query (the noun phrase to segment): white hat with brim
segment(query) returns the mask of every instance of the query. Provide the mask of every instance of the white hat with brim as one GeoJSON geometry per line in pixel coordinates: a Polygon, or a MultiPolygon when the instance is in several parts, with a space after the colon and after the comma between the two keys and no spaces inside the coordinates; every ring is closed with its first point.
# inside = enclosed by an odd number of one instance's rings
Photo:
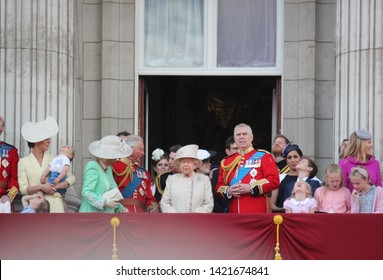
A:
{"type": "Polygon", "coordinates": [[[25,140],[31,143],[37,143],[50,138],[54,136],[58,133],[59,128],[57,123],[55,119],[49,116],[45,119],[45,120],[37,122],[30,122],[26,123],[22,126],[21,133],[25,140]]]}
{"type": "Polygon", "coordinates": [[[188,158],[189,159],[193,159],[195,164],[195,168],[199,168],[202,164],[202,161],[198,158],[197,154],[199,146],[192,144],[191,145],[187,145],[180,148],[176,153],[176,158],[172,163],[175,168],[179,168],[180,160],[188,158]]]}
{"type": "Polygon", "coordinates": [[[214,157],[217,153],[215,151],[209,150],[199,149],[197,153],[197,157],[201,160],[204,161],[214,157]]]}
{"type": "Polygon", "coordinates": [[[104,137],[100,140],[92,142],[88,148],[90,153],[94,156],[98,158],[105,159],[115,159],[127,157],[132,154],[133,150],[128,144],[119,137],[115,135],[109,135],[104,137]]]}

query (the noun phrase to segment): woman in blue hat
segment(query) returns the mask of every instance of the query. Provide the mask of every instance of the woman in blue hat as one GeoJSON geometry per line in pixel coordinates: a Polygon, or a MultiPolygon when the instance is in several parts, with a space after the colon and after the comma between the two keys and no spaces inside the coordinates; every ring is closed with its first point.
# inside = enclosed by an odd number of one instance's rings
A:
{"type": "Polygon", "coordinates": [[[284,212],[283,204],[284,202],[284,195],[286,187],[289,183],[295,183],[298,178],[298,172],[296,167],[301,159],[303,154],[299,146],[291,142],[285,146],[282,152],[282,157],[285,158],[289,169],[288,173],[280,174],[280,184],[279,188],[272,191],[271,202],[272,212],[284,212]]]}

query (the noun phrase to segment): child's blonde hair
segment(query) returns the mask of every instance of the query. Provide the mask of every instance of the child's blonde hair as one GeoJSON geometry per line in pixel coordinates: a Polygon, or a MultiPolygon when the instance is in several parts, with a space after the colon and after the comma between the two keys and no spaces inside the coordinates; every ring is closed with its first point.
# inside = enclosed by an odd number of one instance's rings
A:
{"type": "Polygon", "coordinates": [[[302,184],[306,186],[307,190],[306,192],[307,196],[307,197],[311,198],[312,196],[312,192],[311,185],[308,183],[304,181],[297,181],[294,185],[294,187],[291,194],[291,197],[295,197],[296,186],[299,184],[302,184]]]}
{"type": "Polygon", "coordinates": [[[360,177],[360,178],[369,180],[369,173],[367,169],[361,166],[356,166],[351,169],[350,177],[353,176],[360,177]]]}
{"type": "Polygon", "coordinates": [[[328,186],[327,177],[330,173],[331,174],[335,173],[340,175],[341,179],[340,186],[342,186],[343,182],[343,178],[342,171],[339,165],[337,164],[330,164],[326,167],[325,174],[323,180],[323,185],[327,187],[328,186]]]}

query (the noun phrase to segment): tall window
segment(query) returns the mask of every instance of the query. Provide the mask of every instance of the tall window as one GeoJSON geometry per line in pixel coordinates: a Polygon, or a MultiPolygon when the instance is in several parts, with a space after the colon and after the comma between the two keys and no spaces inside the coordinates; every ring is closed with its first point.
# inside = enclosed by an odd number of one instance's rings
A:
{"type": "Polygon", "coordinates": [[[217,67],[264,67],[275,66],[276,52],[276,1],[272,0],[218,0],[218,6],[217,61],[217,67]]]}
{"type": "MultiPolygon", "coordinates": [[[[144,11],[144,33],[143,37],[144,49],[143,59],[140,65],[145,69],[165,68],[170,69],[195,69],[208,68],[214,70],[240,68],[254,68],[277,67],[277,49],[278,41],[277,36],[278,0],[145,0],[144,11]]],[[[283,6],[279,2],[279,7],[283,6]]]]}
{"type": "Polygon", "coordinates": [[[203,50],[203,0],[145,0],[145,67],[164,67],[185,68],[202,67],[204,62],[203,59],[204,55],[203,50]]]}

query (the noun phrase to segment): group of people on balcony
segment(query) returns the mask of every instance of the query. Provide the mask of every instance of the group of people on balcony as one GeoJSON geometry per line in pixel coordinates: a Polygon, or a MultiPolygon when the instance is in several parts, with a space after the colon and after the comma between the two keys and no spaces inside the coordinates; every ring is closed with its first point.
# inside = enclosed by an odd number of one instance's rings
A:
{"type": "MultiPolygon", "coordinates": [[[[324,212],[329,213],[383,213],[383,190],[379,163],[373,156],[371,134],[363,129],[353,132],[340,148],[340,161],[327,166],[323,182],[316,177],[318,169],[314,161],[303,154],[299,146],[290,142],[285,135],[277,135],[274,139],[271,152],[255,148],[252,144],[254,138],[250,125],[242,123],[235,126],[233,134],[226,143],[226,157],[220,161],[219,166],[212,168],[210,161],[215,152],[201,149],[195,144],[172,146],[168,154],[158,147],[152,154],[152,171],[148,171],[139,165],[145,153],[143,138],[126,132],[121,132],[116,135],[108,135],[90,144],[88,149],[93,159],[86,164],[83,175],[82,200],[79,212],[133,213],[261,213],[273,212],[304,213],[324,212]]],[[[11,212],[13,200],[19,192],[23,195],[22,202],[26,213],[52,212],[59,213],[66,212],[65,191],[75,183],[75,176],[70,172],[74,153],[72,146],[62,146],[58,157],[49,153],[50,141],[59,131],[57,123],[51,116],[42,121],[25,123],[22,127],[21,133],[31,150],[30,154],[19,159],[17,149],[13,146],[0,141],[0,212],[11,212]]],[[[4,121],[0,116],[0,135],[4,128],[4,121]]]]}

